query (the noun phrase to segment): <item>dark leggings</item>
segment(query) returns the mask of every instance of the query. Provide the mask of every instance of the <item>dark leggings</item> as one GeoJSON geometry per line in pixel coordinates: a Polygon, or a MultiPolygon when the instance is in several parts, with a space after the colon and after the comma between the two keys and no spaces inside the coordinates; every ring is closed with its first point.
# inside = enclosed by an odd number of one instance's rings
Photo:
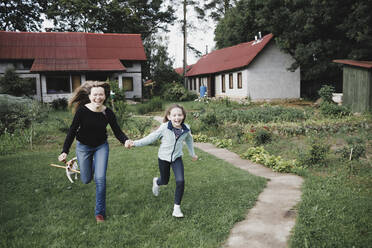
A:
{"type": "Polygon", "coordinates": [[[184,168],[181,156],[171,163],[172,162],[170,162],[159,159],[158,160],[160,174],[160,178],[158,178],[157,183],[159,186],[162,185],[167,185],[169,181],[170,175],[170,167],[171,165],[175,176],[176,184],[175,199],[174,203],[178,205],[180,205],[184,191],[184,168]]]}

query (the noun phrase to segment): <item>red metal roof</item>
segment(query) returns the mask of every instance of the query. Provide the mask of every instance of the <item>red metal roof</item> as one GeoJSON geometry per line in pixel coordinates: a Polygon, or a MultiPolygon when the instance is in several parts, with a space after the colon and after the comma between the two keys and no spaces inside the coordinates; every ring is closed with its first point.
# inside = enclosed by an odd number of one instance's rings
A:
{"type": "Polygon", "coordinates": [[[187,73],[187,76],[193,76],[197,75],[210,74],[234,69],[244,67],[250,64],[259,53],[269,42],[273,37],[272,33],[262,37],[262,38],[259,42],[253,41],[248,42],[239,44],[234,46],[216,50],[210,53],[205,55],[201,58],[198,61],[187,73]]]}
{"type": "Polygon", "coordinates": [[[364,61],[348,60],[333,60],[333,62],[343,64],[351,65],[364,68],[371,69],[372,67],[372,61],[364,61]]]}
{"type": "MultiPolygon", "coordinates": [[[[177,73],[182,76],[183,76],[183,69],[185,68],[181,67],[176,68],[174,69],[176,73],[177,73]]],[[[186,71],[187,71],[194,65],[192,64],[193,65],[189,65],[186,67],[186,71]]]]}
{"type": "Polygon", "coordinates": [[[30,32],[8,32],[0,31],[0,59],[36,59],[30,71],[51,71],[55,70],[74,71],[100,70],[111,71],[124,71],[125,67],[121,64],[120,60],[134,60],[141,61],[146,60],[146,57],[140,34],[104,34],[63,32],[59,33],[51,32],[42,33],[30,32]]]}

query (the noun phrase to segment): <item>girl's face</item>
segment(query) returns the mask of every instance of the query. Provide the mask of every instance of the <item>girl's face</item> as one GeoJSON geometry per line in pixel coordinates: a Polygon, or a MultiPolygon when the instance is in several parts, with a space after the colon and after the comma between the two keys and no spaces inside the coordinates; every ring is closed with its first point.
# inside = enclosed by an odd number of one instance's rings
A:
{"type": "Polygon", "coordinates": [[[106,98],[104,88],[102,87],[94,87],[92,88],[90,93],[89,98],[91,102],[96,108],[100,108],[103,104],[106,98]]]}
{"type": "Polygon", "coordinates": [[[184,115],[182,109],[176,107],[176,108],[171,109],[171,110],[168,116],[167,117],[171,122],[173,126],[173,127],[177,128],[181,128],[181,125],[184,119],[184,115]]]}

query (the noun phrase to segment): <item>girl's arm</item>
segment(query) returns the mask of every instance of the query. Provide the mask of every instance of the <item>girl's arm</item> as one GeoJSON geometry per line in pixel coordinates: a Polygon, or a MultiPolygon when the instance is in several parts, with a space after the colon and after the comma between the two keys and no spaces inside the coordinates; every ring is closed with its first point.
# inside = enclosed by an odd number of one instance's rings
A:
{"type": "Polygon", "coordinates": [[[195,160],[197,160],[197,155],[195,153],[193,143],[193,139],[191,134],[191,130],[189,133],[188,131],[187,138],[186,136],[185,140],[190,156],[195,160]]]}
{"type": "Polygon", "coordinates": [[[162,135],[162,133],[164,129],[165,125],[162,124],[158,129],[151,133],[147,136],[139,140],[134,141],[134,146],[143,146],[148,145],[154,142],[159,139],[162,135]]]}

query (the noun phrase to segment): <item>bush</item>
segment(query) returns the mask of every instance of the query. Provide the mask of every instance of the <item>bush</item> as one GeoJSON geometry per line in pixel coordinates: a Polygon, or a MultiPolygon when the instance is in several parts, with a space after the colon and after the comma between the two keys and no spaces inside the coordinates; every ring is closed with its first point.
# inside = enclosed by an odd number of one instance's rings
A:
{"type": "Polygon", "coordinates": [[[51,103],[52,108],[56,110],[66,110],[68,105],[68,100],[65,98],[60,98],[53,100],[51,103]]]}
{"type": "Polygon", "coordinates": [[[331,102],[322,102],[320,106],[320,112],[325,116],[330,116],[334,117],[339,118],[350,115],[351,113],[351,111],[347,108],[345,106],[341,106],[331,102]]]}
{"type": "Polygon", "coordinates": [[[142,104],[138,106],[137,111],[140,114],[145,114],[151,112],[161,111],[163,108],[163,101],[158,97],[153,97],[149,102],[145,103],[142,104]]]}
{"type": "Polygon", "coordinates": [[[325,85],[321,87],[321,88],[318,92],[319,96],[322,98],[323,102],[325,102],[329,103],[333,102],[332,99],[332,95],[335,91],[335,88],[333,86],[327,85],[325,85]]]}
{"type": "Polygon", "coordinates": [[[170,83],[165,86],[165,89],[162,96],[163,99],[169,101],[189,101],[194,100],[198,98],[197,94],[188,91],[184,86],[179,83],[170,83]]]}
{"type": "Polygon", "coordinates": [[[5,129],[8,133],[13,133],[19,129],[24,129],[30,127],[33,122],[39,122],[46,118],[49,111],[48,107],[34,100],[19,97],[15,97],[7,95],[0,95],[0,134],[4,133],[5,129]]]}
{"type": "MultiPolygon", "coordinates": [[[[125,101],[126,99],[125,94],[125,90],[119,88],[118,81],[111,81],[109,82],[110,86],[110,90],[116,95],[112,96],[112,97],[114,101],[125,101]]],[[[105,96],[108,97],[110,96],[105,96]]]]}
{"type": "Polygon", "coordinates": [[[326,144],[323,139],[313,137],[311,138],[310,139],[310,148],[306,151],[305,152],[301,151],[298,153],[298,158],[297,160],[299,165],[302,166],[306,167],[316,165],[324,165],[325,162],[330,150],[330,145],[326,144]]]}
{"type": "Polygon", "coordinates": [[[365,157],[366,147],[365,143],[362,138],[358,137],[350,137],[346,139],[347,145],[348,146],[345,146],[336,152],[336,153],[340,153],[342,158],[348,160],[359,160],[360,157],[365,157]]]}
{"type": "Polygon", "coordinates": [[[262,129],[260,129],[255,132],[254,133],[254,141],[256,146],[258,146],[271,142],[272,138],[272,133],[267,130],[264,128],[262,129]]]}
{"type": "Polygon", "coordinates": [[[20,77],[16,74],[14,69],[7,69],[3,77],[0,77],[0,93],[3,94],[7,94],[15,96],[25,96],[23,95],[30,96],[36,94],[35,91],[35,86],[31,80],[26,78],[22,78],[20,77]]]}

